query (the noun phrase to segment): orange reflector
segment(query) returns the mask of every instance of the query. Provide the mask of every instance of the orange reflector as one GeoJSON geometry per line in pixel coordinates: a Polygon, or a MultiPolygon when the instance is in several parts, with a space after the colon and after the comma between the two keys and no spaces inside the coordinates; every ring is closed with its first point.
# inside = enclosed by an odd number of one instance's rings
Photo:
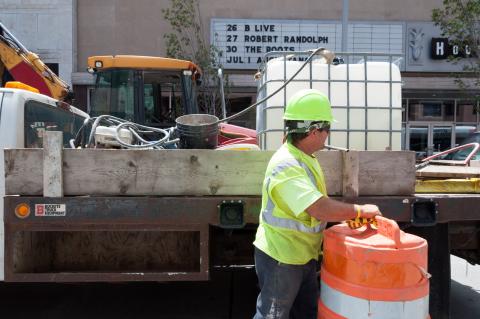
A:
{"type": "Polygon", "coordinates": [[[36,88],[23,83],[18,81],[10,81],[5,84],[5,88],[23,89],[24,90],[30,91],[35,93],[39,93],[39,90],[36,88]]]}
{"type": "Polygon", "coordinates": [[[15,214],[17,217],[22,219],[27,218],[30,214],[30,207],[25,203],[20,203],[22,204],[18,204],[15,209],[15,214]]]}

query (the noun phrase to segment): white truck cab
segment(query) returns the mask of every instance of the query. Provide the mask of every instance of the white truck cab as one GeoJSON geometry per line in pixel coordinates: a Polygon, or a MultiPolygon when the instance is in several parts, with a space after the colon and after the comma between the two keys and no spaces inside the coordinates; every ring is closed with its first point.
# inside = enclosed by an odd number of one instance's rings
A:
{"type": "Polygon", "coordinates": [[[61,102],[45,95],[32,92],[26,90],[9,88],[0,88],[0,217],[2,222],[0,224],[0,280],[4,281],[4,225],[3,221],[4,211],[3,199],[5,194],[4,154],[3,149],[8,148],[42,148],[43,132],[47,130],[56,131],[62,131],[64,136],[64,146],[68,147],[70,139],[74,138],[79,129],[88,115],[84,112],[63,102],[61,102]]]}

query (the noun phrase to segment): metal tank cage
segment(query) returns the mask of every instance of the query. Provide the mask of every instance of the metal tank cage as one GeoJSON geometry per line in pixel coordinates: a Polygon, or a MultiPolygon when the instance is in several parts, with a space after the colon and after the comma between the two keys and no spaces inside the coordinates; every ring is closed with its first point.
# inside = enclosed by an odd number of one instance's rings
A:
{"type": "MultiPolygon", "coordinates": [[[[309,78],[305,79],[296,77],[290,82],[309,82],[309,87],[313,89],[313,83],[318,82],[327,82],[328,86],[328,97],[331,102],[331,84],[335,82],[346,83],[347,87],[347,106],[332,105],[332,108],[343,109],[347,110],[347,129],[332,129],[333,132],[363,132],[365,141],[365,150],[368,149],[367,133],[372,132],[389,133],[389,147],[392,148],[392,133],[402,133],[401,129],[397,130],[393,130],[392,123],[392,113],[394,109],[402,109],[402,106],[394,108],[392,98],[392,86],[397,83],[402,84],[402,81],[392,81],[392,64],[397,64],[400,69],[400,64],[403,58],[403,54],[394,54],[362,52],[354,53],[336,52],[335,56],[337,64],[342,63],[347,65],[346,70],[346,80],[335,80],[331,79],[331,70],[332,64],[328,64],[328,74],[326,80],[313,79],[312,64],[315,58],[309,60],[309,78]],[[389,130],[368,129],[368,110],[379,109],[385,110],[385,107],[372,106],[368,106],[368,83],[389,83],[389,130]],[[368,80],[368,70],[366,62],[389,62],[389,81],[372,80],[368,80]],[[365,101],[364,106],[350,106],[350,83],[364,83],[364,95],[365,101]],[[350,109],[363,109],[365,112],[365,129],[350,129],[350,109]],[[350,77],[349,65],[363,63],[365,76],[363,80],[351,80],[350,77]]],[[[268,83],[279,82],[284,84],[287,80],[287,61],[294,60],[305,60],[312,53],[308,51],[273,51],[264,55],[260,67],[260,71],[263,76],[268,79],[267,74],[267,62],[273,59],[283,57],[283,72],[284,78],[280,80],[269,80],[262,82],[260,77],[258,90],[259,94],[262,98],[266,96],[266,87],[268,83]]],[[[266,145],[266,132],[286,132],[285,126],[283,130],[275,129],[266,129],[266,113],[268,109],[276,109],[280,108],[284,110],[287,103],[286,91],[286,87],[276,94],[283,94],[283,105],[273,105],[265,107],[263,103],[257,107],[262,107],[263,116],[262,130],[257,131],[261,149],[265,149],[266,145]]],[[[350,148],[350,135],[347,133],[347,148],[350,148]]],[[[330,143],[330,135],[327,142],[330,143]]]]}

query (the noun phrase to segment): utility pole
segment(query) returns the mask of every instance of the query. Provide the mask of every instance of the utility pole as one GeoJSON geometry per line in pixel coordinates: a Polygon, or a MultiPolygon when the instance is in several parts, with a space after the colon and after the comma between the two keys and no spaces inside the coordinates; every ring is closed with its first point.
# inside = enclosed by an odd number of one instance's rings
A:
{"type": "Polygon", "coordinates": [[[347,52],[348,38],[348,26],[349,6],[349,0],[343,0],[342,17],[342,42],[341,51],[343,52],[347,52]]]}

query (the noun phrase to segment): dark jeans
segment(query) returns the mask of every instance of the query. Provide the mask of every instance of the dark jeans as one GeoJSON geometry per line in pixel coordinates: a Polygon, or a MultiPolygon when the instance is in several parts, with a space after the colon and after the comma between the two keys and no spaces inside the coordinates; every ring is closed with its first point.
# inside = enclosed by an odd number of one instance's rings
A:
{"type": "Polygon", "coordinates": [[[304,265],[292,265],[280,263],[255,247],[255,265],[261,291],[257,299],[256,312],[254,319],[317,319],[317,313],[319,291],[317,276],[317,261],[313,260],[304,265]]]}

